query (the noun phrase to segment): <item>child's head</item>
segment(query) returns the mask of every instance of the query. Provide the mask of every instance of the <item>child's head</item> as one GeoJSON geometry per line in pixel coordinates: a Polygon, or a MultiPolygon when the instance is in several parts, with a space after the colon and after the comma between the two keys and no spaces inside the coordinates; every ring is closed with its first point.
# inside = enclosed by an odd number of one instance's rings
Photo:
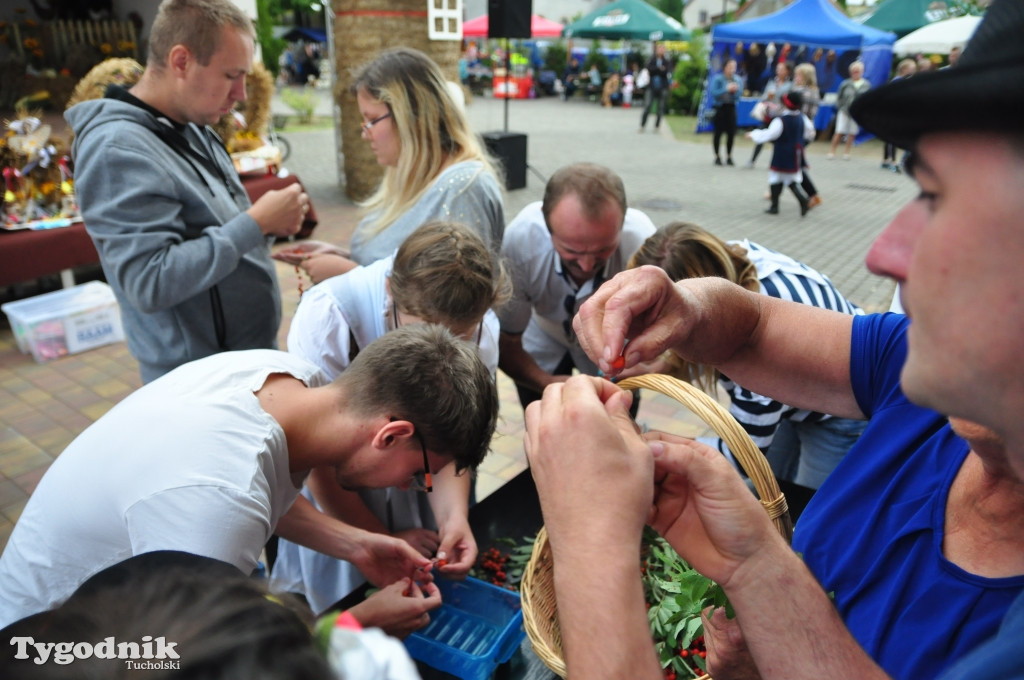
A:
{"type": "Polygon", "coordinates": [[[423,225],[407,238],[397,251],[389,280],[389,290],[396,309],[403,314],[417,317],[421,320],[446,326],[457,335],[465,337],[475,333],[487,309],[502,306],[512,293],[510,280],[499,259],[475,232],[462,225],[453,222],[433,221],[423,225]]]}

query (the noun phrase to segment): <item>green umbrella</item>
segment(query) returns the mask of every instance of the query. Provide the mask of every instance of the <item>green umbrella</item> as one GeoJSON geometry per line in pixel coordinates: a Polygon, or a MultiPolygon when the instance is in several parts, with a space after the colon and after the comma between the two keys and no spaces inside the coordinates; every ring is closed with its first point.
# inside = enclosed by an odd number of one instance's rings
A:
{"type": "Polygon", "coordinates": [[[933,0],[884,0],[878,4],[873,12],[862,20],[863,24],[880,30],[891,31],[902,37],[930,23],[948,18],[952,15],[945,9],[945,3],[937,3],[933,0]]]}
{"type": "Polygon", "coordinates": [[[563,36],[569,38],[603,39],[614,40],[689,40],[692,33],[678,21],[661,12],[643,0],[617,0],[571,23],[563,31],[563,36]]]}

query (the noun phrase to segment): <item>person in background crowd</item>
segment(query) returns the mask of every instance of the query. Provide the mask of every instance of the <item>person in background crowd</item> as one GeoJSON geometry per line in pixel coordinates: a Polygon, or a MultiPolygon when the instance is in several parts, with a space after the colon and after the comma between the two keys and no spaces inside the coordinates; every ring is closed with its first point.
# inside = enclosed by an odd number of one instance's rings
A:
{"type": "Polygon", "coordinates": [[[722,72],[715,75],[711,84],[711,95],[715,113],[713,120],[714,133],[713,138],[713,147],[715,154],[715,165],[722,165],[720,153],[720,145],[721,137],[724,133],[726,137],[726,165],[733,166],[732,152],[737,125],[736,103],[742,94],[742,80],[736,73],[737,63],[735,59],[729,59],[725,64],[722,72]]]}
{"type": "Polygon", "coordinates": [[[618,73],[613,73],[608,76],[602,88],[601,104],[605,107],[610,107],[621,103],[623,99],[623,95],[621,91],[621,79],[618,73]]]}
{"type": "MultiPolygon", "coordinates": [[[[666,352],[653,362],[641,365],[644,372],[665,373],[694,384],[713,396],[720,385],[730,396],[730,412],[765,455],[777,477],[816,490],[858,440],[865,427],[865,421],[832,417],[825,414],[794,408],[746,389],[710,366],[700,366],[681,361],[674,353],[666,352]]],[[[629,269],[652,264],[665,270],[672,281],[711,276],[723,278],[753,292],[852,315],[862,315],[862,310],[842,295],[825,275],[787,256],[747,240],[725,242],[696,224],[673,222],[661,228],[645,242],[630,260],[629,269]]],[[[724,453],[731,453],[723,440],[717,438],[711,443],[724,453]]]]}
{"type": "MultiPolygon", "coordinates": [[[[784,61],[778,63],[775,69],[775,77],[766,84],[761,100],[765,112],[763,122],[768,124],[777,116],[783,112],[782,96],[790,91],[792,86],[791,75],[791,65],[784,61]]],[[[753,170],[764,143],[756,143],[750,159],[744,167],[753,170]]]]}
{"type": "Polygon", "coordinates": [[[269,248],[275,238],[297,234],[310,201],[298,184],[268,193],[252,204],[223,145],[210,127],[245,96],[245,76],[252,68],[255,37],[250,19],[229,0],[166,0],[160,4],[150,32],[148,62],[142,77],[129,89],[109,87],[105,98],[83,101],[64,114],[75,135],[73,147],[76,193],[87,230],[97,249],[106,278],[117,299],[129,349],[139,364],[142,380],[147,383],[185,363],[222,351],[274,347],[281,318],[280,291],[269,248]]]}
{"type": "Polygon", "coordinates": [[[656,43],[654,53],[648,61],[645,67],[649,74],[649,84],[645,87],[644,98],[644,107],[638,132],[644,132],[647,121],[653,102],[656,108],[655,130],[659,130],[664,111],[665,102],[672,78],[672,65],[666,55],[666,49],[664,43],[656,43]]]}
{"type": "Polygon", "coordinates": [[[820,91],[823,93],[833,92],[836,87],[836,80],[838,76],[837,69],[837,55],[835,50],[830,49],[825,53],[825,57],[818,71],[818,80],[820,91]]]}
{"type": "Polygon", "coordinates": [[[392,255],[406,237],[427,221],[441,219],[459,222],[476,232],[495,252],[500,246],[504,225],[503,201],[498,169],[478,136],[471,129],[464,113],[450,95],[447,82],[436,63],[423,53],[407,47],[386,49],[356,73],[350,89],[356,96],[363,119],[362,136],[370,143],[379,164],[386,168],[379,189],[361,205],[364,213],[351,238],[351,260],[341,247],[310,240],[274,253],[277,259],[301,267],[316,282],[392,255]]]}
{"type": "Polygon", "coordinates": [[[630,108],[631,106],[636,84],[636,80],[638,72],[638,68],[635,63],[631,63],[628,69],[622,77],[622,102],[623,108],[630,108]]]}
{"type": "Polygon", "coordinates": [[[592,99],[597,96],[600,96],[602,92],[602,76],[596,62],[593,62],[587,73],[587,93],[592,99]]]}
{"type": "Polygon", "coordinates": [[[760,45],[753,42],[747,51],[744,58],[744,70],[746,74],[746,91],[751,95],[758,95],[762,92],[761,75],[767,66],[767,58],[760,45]]]}
{"type": "MultiPolygon", "coordinates": [[[[804,115],[814,126],[820,103],[820,95],[817,84],[817,76],[815,68],[809,63],[805,62],[797,66],[794,70],[794,77],[792,91],[799,93],[803,101],[801,109],[804,115]]],[[[808,165],[806,159],[806,146],[813,142],[818,132],[814,129],[815,136],[805,141],[805,151],[803,158],[801,187],[808,198],[808,209],[813,208],[821,204],[822,200],[808,172],[808,165]]]]}
{"type": "Polygon", "coordinates": [[[871,87],[870,82],[863,77],[864,65],[862,61],[854,61],[849,68],[850,77],[842,81],[839,87],[836,105],[837,112],[835,130],[827,156],[830,160],[834,158],[836,150],[841,140],[845,136],[845,150],[843,160],[849,160],[854,139],[859,132],[859,126],[850,114],[850,108],[855,100],[871,87]]]}
{"type": "Polygon", "coordinates": [[[953,46],[950,50],[948,57],[948,65],[942,68],[948,68],[956,66],[959,60],[962,50],[961,46],[953,46]]]}
{"type": "Polygon", "coordinates": [[[578,87],[581,74],[581,67],[577,57],[570,57],[565,71],[563,75],[563,90],[562,99],[565,100],[571,99],[578,87]]]}

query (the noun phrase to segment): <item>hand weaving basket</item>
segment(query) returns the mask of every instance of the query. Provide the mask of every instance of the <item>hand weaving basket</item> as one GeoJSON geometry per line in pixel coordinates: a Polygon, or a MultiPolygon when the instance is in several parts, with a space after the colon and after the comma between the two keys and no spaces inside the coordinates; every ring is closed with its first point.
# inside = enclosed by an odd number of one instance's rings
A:
{"type": "MultiPolygon", "coordinates": [[[[689,384],[665,375],[646,375],[622,380],[618,385],[625,389],[648,388],[676,399],[709,425],[727,444],[735,457],[752,482],[762,503],[779,532],[788,542],[792,535],[792,525],[785,499],[763,454],[729,412],[709,396],[689,384]]],[[[524,572],[520,589],[524,626],[537,656],[554,672],[564,678],[567,674],[563,653],[554,591],[552,554],[546,531],[542,528],[538,534],[531,558],[524,572]]]]}

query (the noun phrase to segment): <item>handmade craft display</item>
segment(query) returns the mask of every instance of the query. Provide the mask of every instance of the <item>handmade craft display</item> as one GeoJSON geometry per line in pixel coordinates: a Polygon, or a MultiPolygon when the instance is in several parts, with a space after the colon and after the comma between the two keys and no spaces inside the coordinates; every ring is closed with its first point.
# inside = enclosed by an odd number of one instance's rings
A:
{"type": "Polygon", "coordinates": [[[0,141],[0,174],[3,178],[2,227],[6,229],[42,229],[69,225],[81,220],[74,195],[73,175],[70,160],[66,154],[67,143],[53,135],[51,126],[42,122],[38,115],[19,108],[13,120],[4,121],[4,134],[0,141]]]}

